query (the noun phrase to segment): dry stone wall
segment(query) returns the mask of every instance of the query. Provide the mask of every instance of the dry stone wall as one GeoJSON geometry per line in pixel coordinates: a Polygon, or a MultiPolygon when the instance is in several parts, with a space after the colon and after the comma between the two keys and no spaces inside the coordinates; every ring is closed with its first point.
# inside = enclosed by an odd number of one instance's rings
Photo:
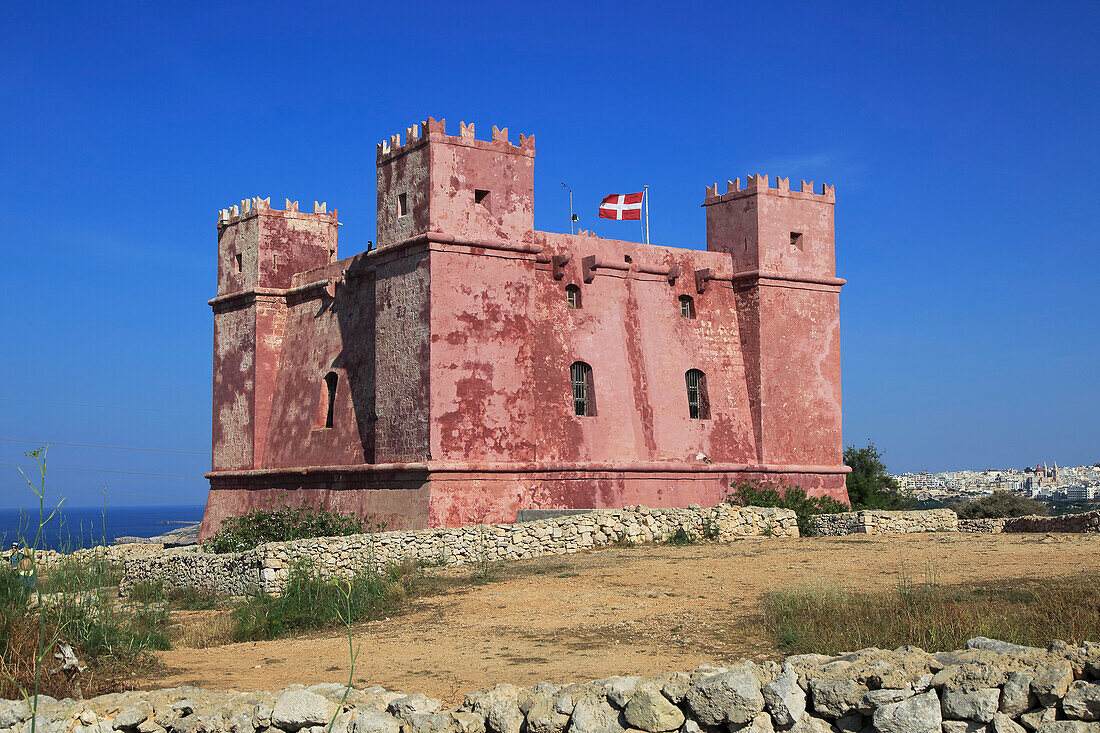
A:
{"type": "Polygon", "coordinates": [[[1019,517],[1006,520],[1002,531],[1024,533],[1031,532],[1100,533],[1100,509],[1087,513],[1046,517],[1040,516],[1019,517]]]}
{"type": "Polygon", "coordinates": [[[240,595],[259,590],[275,594],[284,588],[292,566],[303,561],[314,563],[329,575],[351,574],[366,568],[378,569],[408,561],[447,566],[565,554],[617,543],[649,543],[665,541],[679,532],[724,541],[745,536],[798,537],[796,513],[788,509],[721,506],[710,508],[651,509],[639,506],[519,523],[389,532],[266,544],[246,553],[212,554],[197,548],[172,548],[154,556],[126,558],[120,592],[125,593],[138,582],[162,582],[166,588],[195,587],[224,595],[240,595]]]}
{"type": "MultiPolygon", "coordinates": [[[[539,683],[530,688],[504,684],[468,695],[454,708],[421,693],[405,694],[376,687],[346,691],[342,684],[293,685],[278,692],[212,692],[192,687],[107,695],[84,701],[38,699],[34,733],[324,733],[333,719],[332,733],[727,733],[968,733],[982,730],[991,733],[1100,733],[1100,645],[1087,642],[1078,647],[1055,641],[1048,649],[1026,648],[984,638],[970,639],[967,650],[933,653],[909,646],[892,651],[867,649],[839,656],[798,655],[779,662],[742,661],[725,667],[703,666],[689,672],[673,672],[650,677],[613,677],[577,684],[539,683]]],[[[0,733],[30,733],[32,712],[25,701],[0,702],[0,733]]]]}
{"type": "Polygon", "coordinates": [[[933,509],[935,510],[895,511],[865,510],[834,514],[823,514],[812,517],[812,525],[817,535],[826,536],[834,536],[854,534],[899,534],[946,531],[959,531],[959,521],[955,512],[949,509],[933,509]]]}

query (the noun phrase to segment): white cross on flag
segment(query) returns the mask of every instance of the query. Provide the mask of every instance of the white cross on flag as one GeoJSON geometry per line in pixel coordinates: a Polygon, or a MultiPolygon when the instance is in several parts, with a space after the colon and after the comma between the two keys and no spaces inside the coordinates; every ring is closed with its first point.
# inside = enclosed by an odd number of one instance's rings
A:
{"type": "Polygon", "coordinates": [[[612,194],[604,198],[599,208],[599,218],[619,220],[640,220],[643,203],[644,192],[624,194],[612,194]]]}

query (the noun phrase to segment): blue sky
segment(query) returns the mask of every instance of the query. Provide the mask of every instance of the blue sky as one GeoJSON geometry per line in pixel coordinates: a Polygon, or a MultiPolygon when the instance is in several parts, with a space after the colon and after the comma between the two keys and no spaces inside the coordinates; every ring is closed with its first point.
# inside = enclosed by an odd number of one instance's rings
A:
{"type": "Polygon", "coordinates": [[[341,254],[360,252],[374,235],[375,143],[429,115],[475,122],[482,138],[493,124],[536,135],[536,227],[568,230],[568,200],[560,182],[572,185],[582,226],[607,237],[638,238],[634,223],[598,222],[594,212],[602,195],[650,187],[653,243],[703,248],[705,185],[754,172],[835,183],[838,275],[849,279],[841,298],[846,443],[877,442],[894,471],[1100,461],[1098,176],[1098,3],[764,3],[699,6],[683,3],[411,3],[45,4],[7,7],[0,33],[0,237],[0,306],[6,339],[0,354],[0,506],[18,506],[29,497],[14,466],[33,442],[50,440],[51,488],[74,504],[122,503],[202,503],[209,460],[210,378],[217,210],[252,195],[326,202],[341,211],[341,254]],[[144,452],[85,446],[157,449],[144,452]]]}

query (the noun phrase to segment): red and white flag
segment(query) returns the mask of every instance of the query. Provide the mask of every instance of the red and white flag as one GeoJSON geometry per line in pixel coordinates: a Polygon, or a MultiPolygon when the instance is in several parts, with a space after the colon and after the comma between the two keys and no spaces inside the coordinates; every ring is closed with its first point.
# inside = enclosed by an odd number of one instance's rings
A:
{"type": "Polygon", "coordinates": [[[599,218],[619,220],[641,220],[644,192],[624,194],[612,194],[604,198],[599,208],[599,218]]]}

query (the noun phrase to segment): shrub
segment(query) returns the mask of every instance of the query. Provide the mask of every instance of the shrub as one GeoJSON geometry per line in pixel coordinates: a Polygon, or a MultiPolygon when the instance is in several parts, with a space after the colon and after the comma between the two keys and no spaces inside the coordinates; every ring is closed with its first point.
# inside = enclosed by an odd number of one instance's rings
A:
{"type": "Polygon", "coordinates": [[[281,595],[274,596],[263,593],[251,597],[240,603],[232,612],[235,623],[234,639],[238,641],[253,641],[273,639],[300,630],[328,627],[379,617],[399,606],[413,589],[419,577],[415,563],[392,566],[382,573],[371,570],[361,570],[349,578],[326,578],[315,564],[301,563],[291,569],[287,584],[281,595]]]}
{"type": "Polygon", "coordinates": [[[888,473],[882,454],[873,443],[869,442],[867,446],[860,448],[853,446],[846,447],[843,454],[843,462],[852,469],[846,479],[846,487],[853,510],[869,509],[890,510],[912,509],[916,504],[915,500],[900,493],[900,487],[896,479],[888,473]]]}
{"type": "Polygon", "coordinates": [[[270,509],[255,509],[246,514],[223,520],[221,529],[205,543],[206,547],[216,553],[236,552],[250,549],[267,542],[277,542],[316,537],[344,536],[384,530],[385,522],[366,521],[350,514],[343,514],[326,509],[319,505],[302,504],[296,507],[280,506],[270,509]]]}
{"type": "Polygon", "coordinates": [[[847,512],[851,509],[846,505],[828,496],[809,497],[804,490],[797,486],[782,487],[775,483],[756,480],[734,482],[726,496],[727,503],[743,506],[776,507],[790,509],[796,512],[800,535],[807,536],[814,534],[811,517],[818,514],[847,512]]]}
{"type": "Polygon", "coordinates": [[[676,531],[665,540],[665,545],[680,546],[695,544],[699,540],[698,536],[683,527],[679,527],[676,531]]]}
{"type": "Polygon", "coordinates": [[[1015,494],[1004,492],[998,492],[991,495],[980,497],[969,502],[949,505],[961,519],[1004,518],[1049,514],[1049,508],[1047,504],[1015,494]]]}

